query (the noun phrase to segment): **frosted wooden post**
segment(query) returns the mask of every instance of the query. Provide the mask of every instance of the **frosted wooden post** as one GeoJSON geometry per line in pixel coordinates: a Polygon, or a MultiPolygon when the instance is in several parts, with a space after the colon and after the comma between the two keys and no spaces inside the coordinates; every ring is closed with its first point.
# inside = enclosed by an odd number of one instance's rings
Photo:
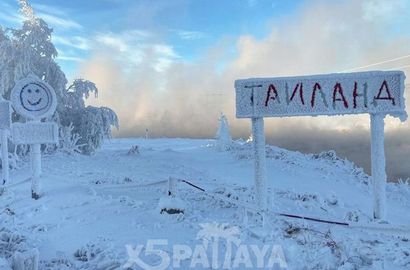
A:
{"type": "Polygon", "coordinates": [[[386,177],[385,162],[384,139],[384,114],[371,114],[370,119],[371,117],[371,169],[373,188],[373,218],[378,219],[385,220],[386,216],[386,177]]]}
{"type": "Polygon", "coordinates": [[[41,145],[39,144],[33,144],[31,145],[32,159],[31,161],[32,165],[32,184],[31,186],[32,198],[36,200],[40,198],[41,190],[40,180],[41,172],[41,145]]]}
{"type": "Polygon", "coordinates": [[[3,185],[6,185],[9,181],[9,170],[8,147],[8,136],[11,125],[11,103],[8,101],[0,101],[0,132],[2,163],[2,178],[0,182],[0,195],[4,190],[3,185]]]}
{"type": "Polygon", "coordinates": [[[2,129],[0,130],[1,136],[1,144],[2,164],[2,184],[4,185],[9,182],[9,168],[8,149],[8,132],[6,129],[2,129]]]}
{"type": "Polygon", "coordinates": [[[255,188],[257,200],[258,207],[263,210],[266,210],[267,204],[267,188],[266,181],[267,183],[266,166],[266,158],[265,141],[264,126],[264,122],[263,118],[252,118],[252,133],[254,149],[254,157],[255,161],[254,165],[255,183],[255,188]]]}
{"type": "Polygon", "coordinates": [[[176,194],[176,184],[177,180],[171,177],[168,180],[168,188],[167,195],[170,196],[175,196],[176,194]]]}

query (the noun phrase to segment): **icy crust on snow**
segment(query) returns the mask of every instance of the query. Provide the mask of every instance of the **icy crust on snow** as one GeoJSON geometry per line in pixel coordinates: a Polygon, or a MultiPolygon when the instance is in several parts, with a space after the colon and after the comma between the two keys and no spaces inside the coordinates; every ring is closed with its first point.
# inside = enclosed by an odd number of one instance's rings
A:
{"type": "Polygon", "coordinates": [[[261,78],[244,79],[235,81],[236,97],[236,114],[238,118],[299,116],[334,115],[372,113],[383,113],[398,117],[403,121],[408,117],[405,110],[404,87],[405,74],[401,71],[373,71],[369,72],[347,73],[293,77],[261,78]]]}
{"type": "MultiPolygon", "coordinates": [[[[251,143],[234,142],[228,152],[220,152],[211,141],[201,140],[167,139],[150,140],[140,139],[123,139],[106,143],[103,148],[92,157],[59,155],[44,158],[44,198],[34,202],[30,197],[30,183],[24,183],[8,190],[0,199],[0,229],[5,235],[0,237],[0,265],[11,265],[13,252],[25,252],[37,247],[40,253],[39,270],[108,269],[121,269],[128,259],[126,245],[145,245],[148,239],[168,239],[169,245],[162,248],[172,257],[172,244],[185,244],[192,248],[205,242],[203,224],[236,232],[234,238],[238,244],[257,245],[262,249],[263,245],[278,245],[282,247],[289,269],[408,269],[410,265],[410,237],[393,231],[387,233],[356,229],[271,216],[267,216],[268,235],[261,237],[255,236],[253,229],[261,226],[261,218],[258,214],[247,213],[234,202],[254,203],[253,176],[253,148],[251,143]],[[167,181],[162,185],[145,185],[151,182],[166,180],[171,176],[180,179],[185,179],[207,190],[206,194],[183,183],[178,183],[178,196],[184,204],[184,214],[171,215],[159,214],[158,207],[168,187],[167,181]],[[126,155],[132,145],[141,146],[140,155],[126,155]]],[[[368,176],[351,162],[338,157],[334,151],[306,155],[267,145],[268,198],[274,198],[269,205],[273,211],[291,214],[297,214],[330,220],[366,223],[372,220],[371,187],[368,176]]],[[[410,187],[405,180],[400,183],[387,185],[389,220],[393,224],[409,224],[410,187]]],[[[229,245],[222,236],[219,240],[218,258],[224,258],[229,245]]],[[[17,183],[26,177],[25,169],[11,172],[17,183]]],[[[183,260],[179,269],[209,269],[200,265],[190,268],[190,260],[183,260]]],[[[159,262],[157,257],[145,257],[141,255],[145,262],[152,265],[159,262]]],[[[208,238],[206,255],[212,259],[212,239],[208,238]]],[[[164,202],[167,206],[176,207],[174,202],[164,202]]],[[[233,245],[232,261],[238,247],[233,245]]],[[[252,263],[256,266],[256,259],[252,255],[252,263]]],[[[251,269],[241,265],[237,269],[251,269]]]]}

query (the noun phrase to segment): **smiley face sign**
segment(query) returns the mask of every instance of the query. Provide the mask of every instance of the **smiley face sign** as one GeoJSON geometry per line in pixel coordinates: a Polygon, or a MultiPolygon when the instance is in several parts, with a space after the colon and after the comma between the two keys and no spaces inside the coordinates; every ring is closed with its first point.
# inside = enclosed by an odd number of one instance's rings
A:
{"type": "Polygon", "coordinates": [[[56,94],[53,88],[45,82],[35,76],[32,75],[18,82],[12,90],[11,94],[11,98],[12,104],[16,112],[25,117],[35,120],[41,119],[50,116],[55,112],[57,104],[56,94]]]}

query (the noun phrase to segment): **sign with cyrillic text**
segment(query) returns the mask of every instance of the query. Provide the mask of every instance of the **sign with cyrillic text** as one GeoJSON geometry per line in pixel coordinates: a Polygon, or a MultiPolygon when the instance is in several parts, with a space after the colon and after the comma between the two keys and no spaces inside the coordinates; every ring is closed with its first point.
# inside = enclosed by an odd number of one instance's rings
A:
{"type": "Polygon", "coordinates": [[[317,115],[337,115],[371,113],[382,113],[406,118],[404,94],[404,84],[405,76],[402,71],[373,71],[369,72],[348,73],[294,77],[260,78],[239,80],[235,81],[236,97],[236,117],[241,118],[274,117],[317,115]]]}

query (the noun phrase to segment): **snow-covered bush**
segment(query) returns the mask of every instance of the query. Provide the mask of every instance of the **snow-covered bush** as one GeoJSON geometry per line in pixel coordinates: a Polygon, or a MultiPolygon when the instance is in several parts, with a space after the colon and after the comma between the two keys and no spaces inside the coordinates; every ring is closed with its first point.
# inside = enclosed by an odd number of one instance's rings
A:
{"type": "MultiPolygon", "coordinates": [[[[81,79],[74,80],[72,84],[67,87],[67,80],[65,75],[55,60],[58,53],[52,42],[52,30],[43,19],[36,17],[33,10],[27,0],[19,0],[21,7],[21,11],[25,18],[21,29],[11,29],[5,30],[0,26],[0,93],[3,98],[9,99],[11,90],[14,86],[15,82],[25,77],[30,74],[34,74],[48,83],[55,89],[58,101],[58,104],[56,112],[52,119],[62,126],[68,127],[72,122],[73,128],[72,132],[80,137],[77,142],[82,153],[88,154],[99,148],[103,139],[111,136],[111,127],[114,126],[118,127],[118,120],[116,114],[109,108],[86,107],[84,101],[93,92],[96,96],[98,92],[96,85],[89,81],[81,79]]],[[[13,121],[25,121],[19,116],[14,114],[13,121]]]]}
{"type": "Polygon", "coordinates": [[[80,147],[85,146],[78,143],[81,137],[76,133],[73,132],[74,127],[72,123],[71,122],[69,126],[61,126],[59,130],[59,138],[60,136],[59,145],[59,149],[60,151],[71,155],[77,153],[81,153],[80,147]]]}
{"type": "Polygon", "coordinates": [[[186,209],[186,207],[185,203],[182,199],[177,196],[167,196],[165,197],[161,197],[159,201],[157,209],[161,214],[165,213],[170,214],[184,214],[186,209]]]}
{"type": "Polygon", "coordinates": [[[138,145],[135,145],[131,147],[127,154],[130,155],[138,155],[140,153],[138,145]]]}
{"type": "Polygon", "coordinates": [[[25,252],[28,250],[28,246],[26,243],[26,238],[23,236],[4,228],[0,228],[0,258],[6,258],[6,259],[10,258],[17,252],[25,252]]]}
{"type": "Polygon", "coordinates": [[[13,265],[12,269],[15,270],[38,270],[39,260],[39,252],[36,248],[32,250],[24,253],[18,252],[15,253],[13,257],[13,265]]]}
{"type": "Polygon", "coordinates": [[[111,125],[118,127],[118,120],[116,114],[110,108],[104,107],[99,107],[88,106],[82,109],[74,110],[69,114],[64,116],[62,123],[73,123],[74,128],[73,128],[72,132],[79,135],[78,142],[80,146],[81,152],[87,154],[91,154],[101,146],[103,140],[111,137],[111,125]]]}
{"type": "Polygon", "coordinates": [[[221,115],[219,119],[219,127],[215,137],[217,141],[216,143],[217,147],[220,151],[224,151],[229,150],[232,143],[232,139],[231,136],[229,132],[229,127],[227,119],[225,115],[221,113],[221,115]]]}

